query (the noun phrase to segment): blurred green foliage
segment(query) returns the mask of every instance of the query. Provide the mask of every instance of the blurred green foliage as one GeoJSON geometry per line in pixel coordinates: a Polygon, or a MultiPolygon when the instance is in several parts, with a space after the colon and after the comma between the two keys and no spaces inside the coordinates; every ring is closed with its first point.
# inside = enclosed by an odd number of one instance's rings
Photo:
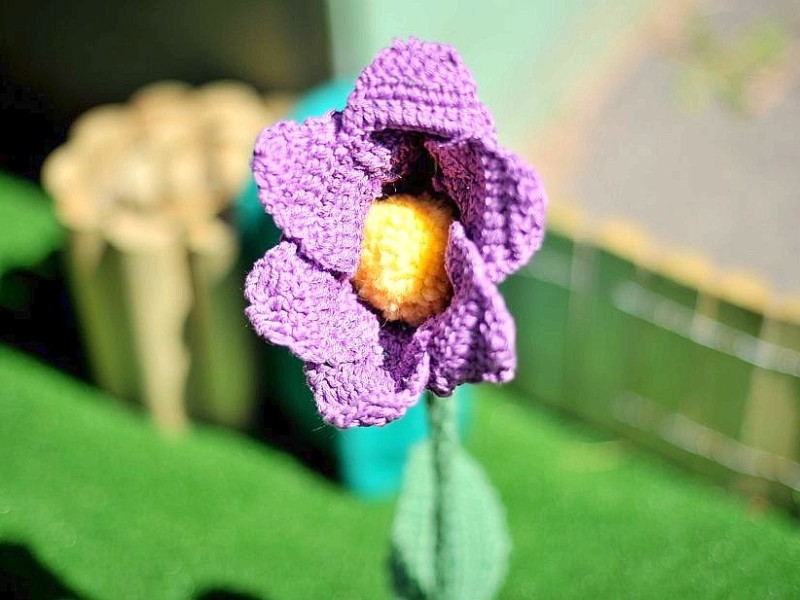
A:
{"type": "Polygon", "coordinates": [[[39,264],[50,254],[62,246],[63,231],[57,221],[50,201],[38,186],[28,181],[0,172],[0,279],[7,272],[13,269],[31,268],[39,264]]]}

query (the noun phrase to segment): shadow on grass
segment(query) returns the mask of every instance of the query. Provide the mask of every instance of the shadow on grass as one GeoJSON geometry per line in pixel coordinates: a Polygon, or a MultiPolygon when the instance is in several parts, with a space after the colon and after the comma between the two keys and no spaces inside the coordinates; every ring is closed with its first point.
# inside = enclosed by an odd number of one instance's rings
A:
{"type": "Polygon", "coordinates": [[[78,593],[71,589],[44,565],[29,549],[22,545],[10,543],[2,543],[0,547],[0,597],[9,600],[87,600],[86,596],[78,593]]]}
{"type": "MultiPolygon", "coordinates": [[[[90,600],[87,596],[72,589],[47,567],[24,545],[12,543],[0,543],[0,597],[4,600],[90,600]]],[[[267,597],[221,587],[205,590],[194,596],[194,600],[271,600],[267,597]]]]}
{"type": "Polygon", "coordinates": [[[88,380],[88,370],[84,354],[80,344],[78,329],[68,295],[66,281],[60,270],[61,256],[56,252],[33,270],[14,270],[0,275],[0,342],[11,345],[80,379],[88,380]]]}
{"type": "Polygon", "coordinates": [[[279,403],[272,399],[262,399],[255,416],[253,426],[245,433],[252,439],[286,453],[300,461],[307,467],[329,480],[338,483],[337,468],[336,460],[332,452],[321,447],[310,440],[308,431],[294,419],[289,416],[279,403]]]}
{"type": "Polygon", "coordinates": [[[398,597],[408,600],[425,600],[425,595],[417,583],[409,575],[406,568],[404,567],[398,550],[393,543],[389,555],[387,562],[392,588],[398,597]]]}
{"type": "Polygon", "coordinates": [[[270,345],[253,334],[252,345],[260,371],[260,379],[256,396],[259,400],[252,418],[251,427],[244,433],[253,440],[267,445],[290,455],[318,474],[333,482],[339,483],[333,429],[323,425],[317,413],[313,398],[306,383],[302,362],[289,354],[287,349],[270,345]]]}
{"type": "Polygon", "coordinates": [[[270,600],[266,597],[253,595],[248,593],[235,591],[225,588],[214,588],[202,592],[193,598],[196,600],[270,600]]]}

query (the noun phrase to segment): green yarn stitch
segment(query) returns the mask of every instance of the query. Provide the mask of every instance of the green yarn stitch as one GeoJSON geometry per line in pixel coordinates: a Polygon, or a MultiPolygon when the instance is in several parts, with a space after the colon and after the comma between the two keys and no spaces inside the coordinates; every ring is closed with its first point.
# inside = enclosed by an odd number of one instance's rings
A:
{"type": "Polygon", "coordinates": [[[453,403],[451,399],[433,398],[430,403],[431,439],[416,446],[409,459],[404,488],[398,503],[392,533],[391,564],[395,592],[399,598],[435,600],[478,600],[491,598],[496,594],[505,576],[511,544],[500,499],[482,469],[458,444],[454,423],[453,403]]]}

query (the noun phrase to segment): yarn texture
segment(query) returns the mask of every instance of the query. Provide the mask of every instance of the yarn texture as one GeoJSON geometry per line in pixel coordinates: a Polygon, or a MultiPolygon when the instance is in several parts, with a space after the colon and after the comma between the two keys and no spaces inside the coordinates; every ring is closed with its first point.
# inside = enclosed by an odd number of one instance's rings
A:
{"type": "Polygon", "coordinates": [[[462,382],[504,382],[513,378],[516,365],[515,326],[496,285],[527,262],[542,243],[546,196],[538,175],[515,154],[498,146],[491,114],[478,99],[475,82],[453,47],[411,39],[384,49],[360,75],[344,109],[298,123],[284,122],[263,131],[256,142],[252,166],[260,201],[282,231],[284,239],[257,262],[246,280],[247,315],[258,333],[272,343],[284,345],[305,362],[307,380],[324,421],[341,428],[385,424],[403,415],[425,389],[446,397],[462,382]],[[392,190],[415,187],[452,202],[458,214],[449,227],[444,257],[449,299],[428,316],[396,321],[360,296],[353,283],[365,248],[365,226],[371,206],[392,190]]]}
{"type": "Polygon", "coordinates": [[[352,281],[359,295],[363,299],[389,321],[402,321],[416,327],[446,307],[452,294],[452,287],[446,272],[444,261],[449,227],[453,220],[451,212],[445,204],[425,195],[419,197],[401,194],[372,203],[365,224],[365,237],[358,269],[352,281]]]}

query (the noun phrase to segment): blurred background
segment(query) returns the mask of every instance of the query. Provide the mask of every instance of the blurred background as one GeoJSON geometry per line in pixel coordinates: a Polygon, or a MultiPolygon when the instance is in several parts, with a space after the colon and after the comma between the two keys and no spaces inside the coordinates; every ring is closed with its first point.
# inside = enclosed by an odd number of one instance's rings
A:
{"type": "Polygon", "coordinates": [[[300,363],[254,339],[241,313],[244,274],[279,234],[256,200],[247,162],[258,130],[284,118],[301,119],[342,106],[357,74],[392,38],[412,36],[454,44],[471,70],[498,126],[500,140],[538,167],[550,195],[549,230],[543,249],[502,290],[518,324],[519,374],[510,386],[464,388],[458,396],[465,444],[485,466],[506,504],[515,548],[503,598],[558,597],[799,597],[800,411],[800,3],[796,0],[649,0],[424,2],[377,0],[65,2],[35,1],[0,4],[0,489],[0,589],[21,598],[388,598],[385,567],[392,510],[408,448],[425,435],[424,403],[387,429],[340,432],[322,426],[304,383],[300,363]]]}

